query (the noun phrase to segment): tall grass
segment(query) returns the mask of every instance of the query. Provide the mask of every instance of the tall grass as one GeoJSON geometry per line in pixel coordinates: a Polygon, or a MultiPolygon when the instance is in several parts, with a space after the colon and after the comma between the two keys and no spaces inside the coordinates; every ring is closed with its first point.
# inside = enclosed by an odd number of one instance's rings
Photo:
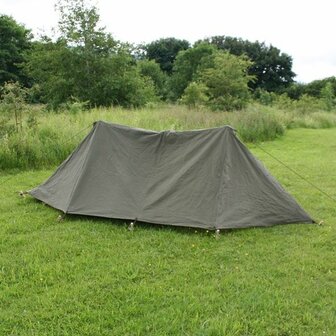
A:
{"type": "Polygon", "coordinates": [[[4,133],[0,138],[0,170],[17,168],[22,169],[47,167],[58,164],[72,151],[89,130],[94,121],[101,120],[137,127],[159,131],[164,130],[184,130],[208,128],[229,125],[234,127],[243,141],[253,142],[271,140],[283,135],[286,129],[295,127],[324,128],[336,126],[336,113],[314,112],[306,113],[301,110],[294,110],[288,111],[255,104],[242,111],[232,112],[213,112],[202,109],[191,110],[183,106],[172,106],[166,105],[132,110],[120,108],[100,108],[84,111],[65,111],[61,113],[46,112],[42,109],[34,111],[34,119],[38,123],[31,123],[31,114],[24,119],[23,131],[19,133],[11,132],[4,133]]]}

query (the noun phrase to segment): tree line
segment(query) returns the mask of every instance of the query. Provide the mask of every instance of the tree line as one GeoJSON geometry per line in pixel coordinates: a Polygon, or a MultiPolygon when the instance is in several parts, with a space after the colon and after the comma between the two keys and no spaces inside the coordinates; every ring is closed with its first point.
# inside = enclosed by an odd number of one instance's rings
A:
{"type": "Polygon", "coordinates": [[[332,77],[306,84],[294,82],[295,74],[292,70],[292,57],[273,46],[256,41],[252,42],[238,38],[226,36],[215,36],[198,41],[192,45],[187,41],[174,38],[163,38],[144,45],[133,45],[116,40],[99,24],[100,17],[97,8],[83,0],[59,0],[55,6],[59,15],[58,38],[43,36],[36,40],[29,29],[18,23],[10,16],[0,14],[0,85],[3,95],[9,87],[7,83],[17,83],[28,92],[27,96],[31,103],[44,103],[54,109],[74,101],[82,102],[90,106],[107,106],[116,105],[128,107],[139,107],[151,102],[166,101],[185,103],[190,106],[205,105],[215,110],[231,110],[244,108],[251,98],[265,97],[269,94],[285,94],[294,100],[306,95],[318,98],[329,93],[333,98],[336,91],[336,78],[332,77]]]}

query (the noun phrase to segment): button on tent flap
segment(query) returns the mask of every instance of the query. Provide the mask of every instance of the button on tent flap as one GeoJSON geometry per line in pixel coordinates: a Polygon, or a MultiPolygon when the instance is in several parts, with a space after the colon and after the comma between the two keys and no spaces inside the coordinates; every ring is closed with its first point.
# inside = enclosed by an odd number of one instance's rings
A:
{"type": "Polygon", "coordinates": [[[158,132],[139,129],[99,121],[95,123],[91,131],[72,154],[67,158],[47,181],[30,191],[31,195],[56,208],[68,213],[112,218],[133,219],[153,223],[211,229],[274,225],[284,223],[313,222],[309,216],[252,155],[249,151],[236,137],[232,128],[228,126],[210,129],[178,132],[158,132]]]}

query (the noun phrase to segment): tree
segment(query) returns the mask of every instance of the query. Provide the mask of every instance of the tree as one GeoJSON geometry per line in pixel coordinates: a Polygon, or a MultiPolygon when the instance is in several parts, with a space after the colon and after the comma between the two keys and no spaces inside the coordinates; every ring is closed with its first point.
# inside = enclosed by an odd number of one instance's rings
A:
{"type": "Polygon", "coordinates": [[[166,94],[166,88],[167,76],[161,69],[158,63],[157,63],[153,60],[149,60],[145,59],[143,60],[139,60],[137,63],[140,73],[143,77],[147,77],[151,79],[154,83],[155,89],[157,96],[164,98],[165,98],[166,94]]]}
{"type": "Polygon", "coordinates": [[[330,77],[319,80],[315,80],[305,85],[305,88],[304,93],[309,94],[307,95],[313,96],[317,98],[320,98],[321,96],[321,92],[328,82],[330,82],[332,86],[334,94],[336,93],[336,77],[332,76],[334,77],[330,77]]]}
{"type": "Polygon", "coordinates": [[[104,28],[99,27],[99,15],[96,8],[83,0],[60,0],[57,5],[60,16],[59,26],[60,36],[56,42],[45,38],[34,45],[34,50],[27,65],[29,72],[40,86],[43,100],[54,108],[56,108],[67,101],[75,99],[84,102],[88,101],[90,105],[110,105],[137,106],[144,105],[147,101],[156,99],[153,80],[142,75],[137,67],[134,59],[131,55],[128,46],[116,42],[109,33],[105,33],[104,28]]]}
{"type": "Polygon", "coordinates": [[[59,14],[58,26],[61,36],[67,43],[70,47],[76,47],[83,52],[90,53],[108,53],[116,47],[117,43],[110,34],[105,32],[105,27],[99,27],[100,16],[97,8],[88,1],[82,0],[58,0],[58,1],[55,7],[59,14]]]}
{"type": "Polygon", "coordinates": [[[34,43],[33,48],[26,65],[26,70],[40,88],[40,102],[47,103],[50,107],[55,108],[64,103],[72,97],[77,97],[76,90],[81,90],[80,85],[76,85],[76,73],[80,71],[75,64],[76,59],[64,40],[60,39],[55,42],[44,36],[43,40],[34,43]]]}
{"type": "Polygon", "coordinates": [[[221,52],[217,52],[207,59],[204,59],[204,63],[199,69],[198,77],[200,82],[206,86],[209,98],[208,104],[215,110],[228,110],[241,109],[245,107],[250,97],[248,83],[253,80],[253,76],[248,75],[248,69],[253,63],[244,56],[235,56],[227,52],[221,52]]]}
{"type": "Polygon", "coordinates": [[[97,8],[84,0],[59,0],[56,6],[60,17],[58,25],[61,36],[60,40],[64,41],[70,52],[71,60],[72,60],[68,66],[72,66],[72,72],[71,76],[76,86],[80,91],[76,96],[80,99],[90,100],[93,104],[97,93],[95,89],[100,77],[105,74],[102,73],[106,60],[104,59],[117,52],[117,43],[110,34],[104,32],[104,28],[99,26],[99,21],[100,17],[97,8]]]}
{"type": "Polygon", "coordinates": [[[31,32],[22,25],[18,24],[12,17],[5,15],[0,15],[0,86],[3,86],[5,82],[13,81],[17,81],[26,86],[30,85],[30,81],[21,67],[26,60],[25,53],[30,49],[32,36],[31,32]]]}
{"type": "Polygon", "coordinates": [[[170,97],[172,100],[176,100],[181,97],[181,96],[187,87],[191,82],[196,80],[196,75],[199,67],[202,63],[204,58],[208,57],[216,52],[216,48],[214,46],[207,44],[199,44],[187,50],[180,51],[176,58],[173,68],[173,72],[169,82],[170,97]]]}
{"type": "Polygon", "coordinates": [[[79,54],[73,49],[68,47],[64,40],[59,40],[55,43],[49,40],[45,40],[34,45],[34,50],[27,66],[30,73],[36,82],[40,87],[42,102],[46,103],[53,108],[57,108],[64,103],[75,98],[80,101],[89,101],[91,106],[109,105],[136,106],[144,105],[145,103],[156,99],[155,87],[152,79],[142,75],[140,71],[136,65],[132,56],[125,51],[120,50],[114,54],[106,55],[101,55],[91,59],[90,64],[90,77],[82,73],[83,55],[79,54]],[[89,81],[90,87],[85,81],[89,81]]]}
{"type": "Polygon", "coordinates": [[[205,42],[214,45],[221,50],[227,51],[232,54],[237,56],[244,55],[248,56],[253,63],[253,64],[249,69],[249,74],[255,76],[255,81],[249,83],[250,88],[254,90],[257,88],[272,92],[283,92],[290,84],[294,82],[295,73],[292,70],[292,57],[282,52],[277,48],[271,45],[269,46],[264,43],[261,43],[257,41],[253,42],[239,38],[224,36],[213,36],[197,43],[205,42]]]}
{"type": "Polygon", "coordinates": [[[189,42],[185,40],[181,40],[174,38],[163,38],[158,40],[157,40],[143,46],[145,53],[146,57],[150,60],[155,60],[160,66],[162,70],[166,73],[170,75],[172,72],[174,62],[177,55],[181,50],[187,50],[190,46],[189,42]]]}
{"type": "Polygon", "coordinates": [[[187,105],[190,108],[194,108],[198,106],[205,105],[206,103],[209,99],[207,95],[207,87],[203,83],[197,82],[191,82],[186,88],[182,97],[181,100],[182,103],[187,105]]]}
{"type": "Polygon", "coordinates": [[[304,94],[305,94],[306,86],[306,84],[294,82],[290,86],[285,89],[285,93],[287,94],[289,98],[297,100],[304,94]]]}

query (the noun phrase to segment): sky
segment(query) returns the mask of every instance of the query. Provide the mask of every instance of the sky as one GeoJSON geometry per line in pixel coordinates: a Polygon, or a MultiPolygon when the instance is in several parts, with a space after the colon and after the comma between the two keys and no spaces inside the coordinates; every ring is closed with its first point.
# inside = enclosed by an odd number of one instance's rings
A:
{"type": "MultiPolygon", "coordinates": [[[[336,63],[335,22],[336,0],[283,0],[279,1],[269,0],[168,0],[164,1],[154,0],[93,0],[99,11],[102,25],[106,27],[106,31],[111,33],[115,39],[132,43],[148,43],[160,38],[173,37],[187,40],[192,43],[200,39],[216,35],[224,35],[262,42],[276,47],[293,58],[293,71],[297,74],[296,81],[306,83],[314,80],[332,76],[336,76],[336,63]]],[[[43,31],[50,35],[51,28],[57,26],[58,16],[54,9],[55,0],[0,0],[0,14],[11,15],[17,21],[33,31],[36,36],[43,31]]]]}

